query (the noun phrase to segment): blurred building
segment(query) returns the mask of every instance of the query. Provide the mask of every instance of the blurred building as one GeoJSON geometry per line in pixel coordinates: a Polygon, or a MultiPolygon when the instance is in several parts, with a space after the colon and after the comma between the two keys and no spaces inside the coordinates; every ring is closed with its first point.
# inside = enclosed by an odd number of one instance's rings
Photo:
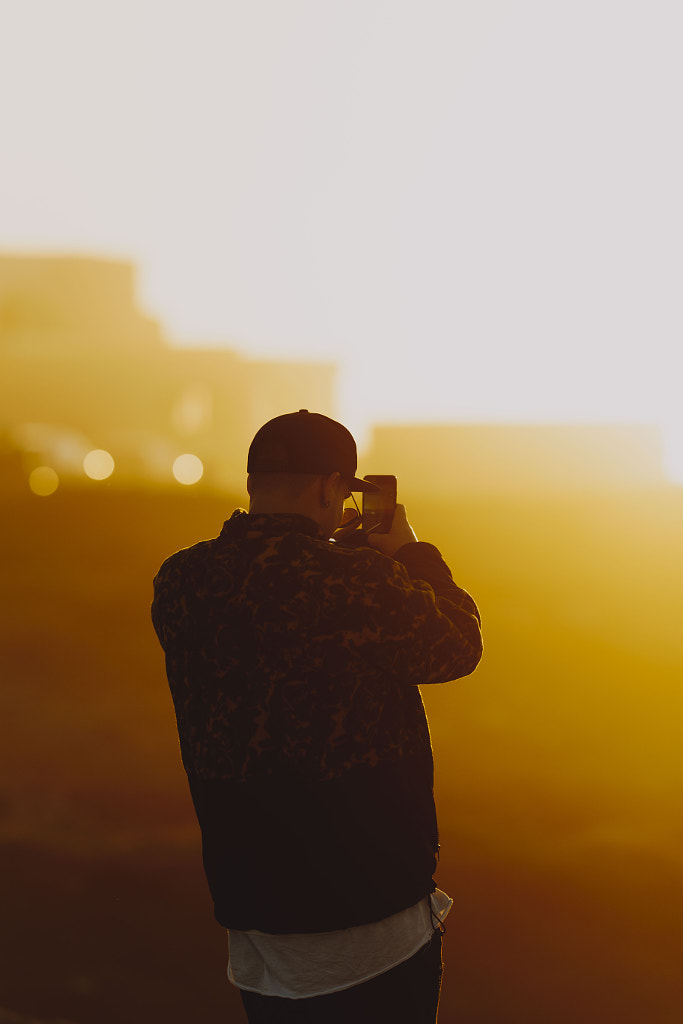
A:
{"type": "Polygon", "coordinates": [[[400,478],[403,492],[452,497],[465,494],[518,495],[624,489],[665,485],[661,434],[657,427],[633,424],[425,424],[382,426],[375,428],[370,448],[363,459],[364,472],[393,473],[400,478]]]}
{"type": "Polygon", "coordinates": [[[243,487],[247,447],[256,430],[269,417],[304,406],[334,415],[335,368],[332,364],[255,360],[234,351],[220,349],[174,348],[166,341],[158,323],[140,311],[136,301],[134,268],[126,262],[74,257],[0,256],[0,424],[7,463],[11,452],[22,452],[24,465],[46,461],[63,476],[82,476],[84,455],[92,449],[104,449],[112,454],[117,479],[139,482],[173,482],[172,467],[177,456],[189,453],[199,457],[204,467],[203,482],[220,487],[243,487]]]}

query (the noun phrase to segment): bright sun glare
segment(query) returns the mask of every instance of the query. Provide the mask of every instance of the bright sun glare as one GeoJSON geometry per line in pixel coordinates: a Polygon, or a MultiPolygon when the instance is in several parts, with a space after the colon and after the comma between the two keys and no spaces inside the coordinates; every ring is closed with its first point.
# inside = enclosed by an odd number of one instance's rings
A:
{"type": "Polygon", "coordinates": [[[665,475],[670,482],[676,485],[683,486],[683,419],[677,421],[666,418],[661,425],[663,442],[663,458],[665,475]]]}
{"type": "MultiPolygon", "coordinates": [[[[10,184],[0,195],[0,218],[5,236],[25,245],[49,245],[123,254],[141,266],[141,303],[182,344],[222,343],[257,357],[330,359],[341,364],[339,414],[361,431],[371,423],[401,420],[635,422],[661,424],[670,478],[683,482],[683,441],[676,384],[682,322],[678,267],[683,224],[683,152],[676,129],[683,86],[679,4],[530,1],[520,5],[438,4],[424,17],[414,2],[371,5],[362,30],[343,4],[302,5],[291,21],[285,4],[265,2],[271,29],[265,32],[259,5],[243,5],[239,17],[216,4],[203,18],[167,18],[165,5],[150,2],[141,21],[133,0],[122,0],[103,33],[99,8],[81,10],[103,41],[87,54],[58,4],[40,41],[27,16],[25,42],[41,49],[30,66],[0,41],[0,74],[24,107],[5,143],[10,184]],[[54,167],[61,204],[14,201],[26,185],[25,167],[54,167]],[[94,147],[82,129],[83,123],[107,124],[94,147]],[[135,166],[122,175],[121,154],[135,152],[135,166]],[[158,19],[164,23],[165,47],[157,47],[158,19]],[[25,124],[49,124],[49,131],[25,132],[25,124]]],[[[179,425],[195,429],[210,412],[203,395],[191,393],[173,413],[179,425]]]]}

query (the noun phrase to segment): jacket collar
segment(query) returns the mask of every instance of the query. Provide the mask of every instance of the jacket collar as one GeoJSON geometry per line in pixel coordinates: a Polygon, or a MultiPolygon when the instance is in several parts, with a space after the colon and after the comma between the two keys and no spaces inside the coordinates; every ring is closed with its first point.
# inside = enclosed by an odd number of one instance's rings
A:
{"type": "Polygon", "coordinates": [[[321,532],[317,523],[309,517],[295,513],[251,514],[238,507],[224,524],[220,536],[225,539],[236,539],[242,537],[254,540],[260,536],[268,537],[282,535],[289,533],[301,533],[311,536],[321,537],[321,532]]]}

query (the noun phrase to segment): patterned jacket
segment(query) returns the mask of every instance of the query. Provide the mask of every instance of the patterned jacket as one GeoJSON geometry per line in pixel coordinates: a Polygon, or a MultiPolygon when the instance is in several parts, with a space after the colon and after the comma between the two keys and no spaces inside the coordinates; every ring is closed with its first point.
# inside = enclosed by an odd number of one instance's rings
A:
{"type": "Polygon", "coordinates": [[[412,905],[432,890],[438,849],[431,742],[418,684],[444,682],[472,672],[482,652],[479,615],[472,598],[455,584],[436,547],[421,542],[407,545],[392,559],[369,547],[347,548],[322,538],[314,521],[299,515],[252,515],[237,509],[217,537],[178,552],[165,561],[154,581],[153,623],[166,656],[167,674],[175,708],[182,756],[202,834],[203,860],[219,923],[229,928],[280,933],[329,931],[378,920],[412,905]]]}

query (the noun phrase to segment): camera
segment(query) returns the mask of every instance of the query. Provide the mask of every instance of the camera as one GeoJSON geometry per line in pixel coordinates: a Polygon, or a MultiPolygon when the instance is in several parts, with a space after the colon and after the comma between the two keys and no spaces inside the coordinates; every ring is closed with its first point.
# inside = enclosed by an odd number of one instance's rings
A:
{"type": "Polygon", "coordinates": [[[375,486],[372,491],[363,492],[362,503],[362,511],[345,507],[342,522],[334,534],[333,541],[346,547],[354,547],[367,546],[368,533],[388,533],[391,528],[396,507],[397,481],[396,476],[386,475],[368,475],[363,478],[375,486]]]}
{"type": "Polygon", "coordinates": [[[364,533],[376,532],[381,533],[388,533],[391,528],[396,507],[397,487],[397,477],[392,475],[368,475],[363,478],[377,487],[375,491],[364,491],[362,495],[362,511],[361,528],[364,533]]]}

